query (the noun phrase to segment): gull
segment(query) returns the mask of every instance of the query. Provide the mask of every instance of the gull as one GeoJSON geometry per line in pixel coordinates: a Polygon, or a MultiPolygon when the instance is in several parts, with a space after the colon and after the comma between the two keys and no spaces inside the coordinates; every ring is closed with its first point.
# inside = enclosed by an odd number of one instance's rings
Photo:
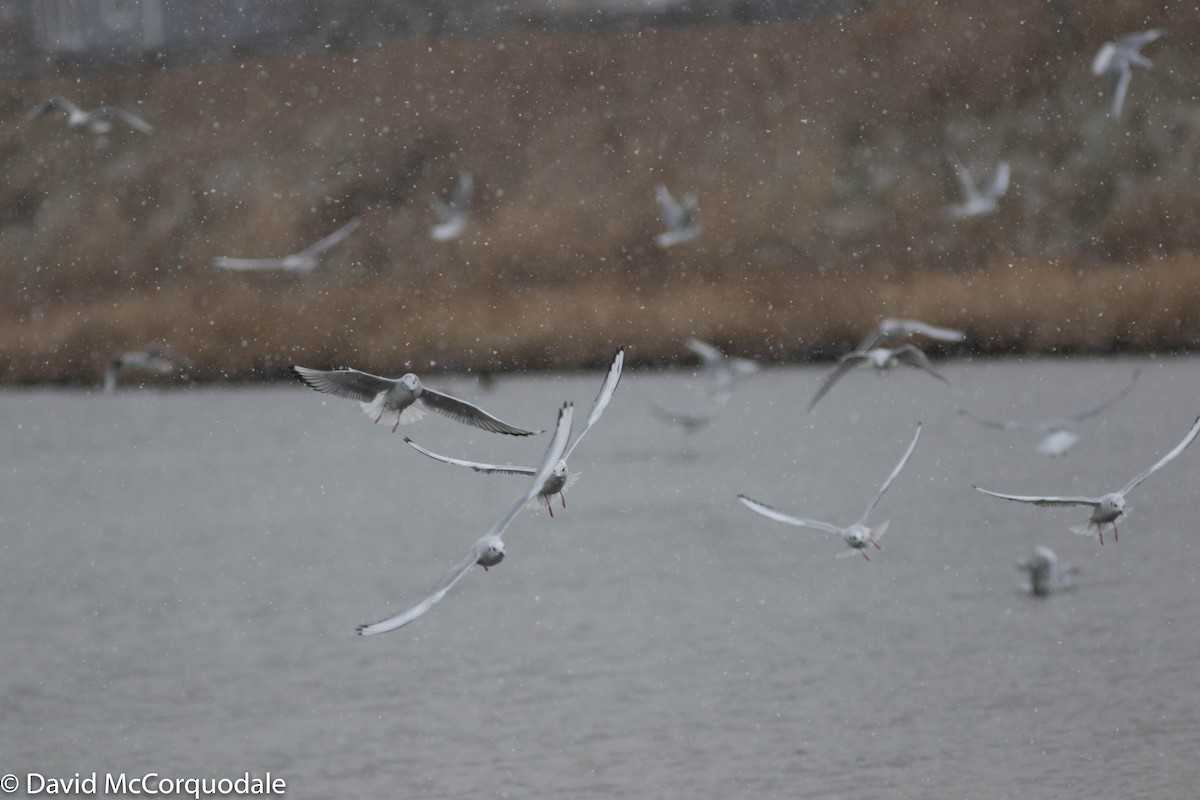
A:
{"type": "Polygon", "coordinates": [[[865,351],[857,350],[842,356],[835,367],[824,380],[810,404],[808,409],[809,413],[840,378],[852,369],[862,366],[870,366],[880,371],[889,370],[900,364],[920,369],[944,383],[950,384],[948,380],[934,370],[927,356],[914,345],[909,344],[893,349],[882,347],[876,347],[865,351]]]}
{"type": "Polygon", "coordinates": [[[436,195],[432,195],[432,209],[441,222],[430,229],[430,237],[436,241],[448,241],[459,237],[465,228],[471,198],[473,191],[473,174],[465,171],[460,174],[457,183],[452,192],[449,202],[444,201],[436,195]]]}
{"type": "Polygon", "coordinates": [[[1104,542],[1103,535],[1103,525],[1111,524],[1114,534],[1114,540],[1119,540],[1118,524],[1130,511],[1126,501],[1126,495],[1147,478],[1179,455],[1200,433],[1200,417],[1198,417],[1188,433],[1176,447],[1152,466],[1145,470],[1119,490],[1097,497],[1045,496],[1021,496],[998,493],[975,486],[978,491],[1004,499],[1044,506],[1091,506],[1092,514],[1085,524],[1070,527],[1073,532],[1084,535],[1098,534],[1101,546],[1104,542]]]}
{"type": "MultiPolygon", "coordinates": [[[[565,510],[565,490],[574,484],[581,473],[568,471],[567,460],[583,437],[598,420],[614,394],[621,376],[625,351],[621,347],[616,353],[586,422],[570,441],[562,455],[532,501],[530,506],[537,507],[542,500],[553,518],[552,497],[558,495],[565,510]]],[[[488,474],[507,474],[533,476],[537,469],[513,465],[496,465],[464,460],[437,454],[422,447],[406,436],[404,441],[417,451],[429,457],[446,463],[470,468],[477,472],[488,474]]]]}
{"type": "Polygon", "coordinates": [[[886,318],[857,346],[856,351],[865,353],[885,340],[920,335],[940,341],[954,343],[966,340],[966,333],[959,330],[935,326],[916,320],[906,319],[886,318]]]}
{"type": "Polygon", "coordinates": [[[728,357],[714,346],[693,338],[687,342],[687,347],[702,359],[707,374],[708,390],[706,394],[709,399],[725,397],[742,381],[758,372],[760,364],[750,359],[728,357]]]}
{"type": "Polygon", "coordinates": [[[650,406],[651,413],[660,420],[681,427],[687,436],[693,435],[706,426],[715,418],[717,411],[727,397],[723,396],[712,400],[711,410],[706,412],[685,412],[665,408],[652,402],[650,406]]]}
{"type": "Polygon", "coordinates": [[[169,374],[180,364],[187,365],[187,360],[172,354],[162,345],[152,345],[143,351],[122,353],[113,356],[105,375],[104,384],[104,393],[114,392],[119,379],[127,371],[133,371],[160,374],[169,374]]]}
{"type": "Polygon", "coordinates": [[[151,134],[155,128],[135,115],[122,109],[114,107],[100,107],[86,112],[64,97],[52,97],[42,105],[28,112],[25,119],[32,120],[57,109],[65,111],[67,115],[67,124],[69,128],[99,135],[107,134],[113,127],[112,120],[119,120],[134,129],[146,134],[151,134]]]}
{"type": "Polygon", "coordinates": [[[745,495],[739,494],[738,499],[751,510],[776,521],[797,526],[817,529],[841,536],[850,549],[839,554],[838,557],[850,556],[857,552],[869,561],[866,548],[869,543],[877,549],[881,549],[878,541],[886,532],[889,522],[885,521],[873,529],[865,525],[866,520],[886,491],[908,461],[920,437],[922,424],[918,424],[913,438],[905,453],[857,521],[844,528],[817,520],[794,517],[751,499],[745,495]]]}
{"type": "Polygon", "coordinates": [[[1078,567],[1059,563],[1056,553],[1050,548],[1043,546],[1036,546],[1034,556],[1017,562],[1016,568],[1028,574],[1027,590],[1035,596],[1045,596],[1051,593],[1069,588],[1072,582],[1071,577],[1079,572],[1078,567]]]}
{"type": "Polygon", "coordinates": [[[689,193],[684,195],[681,202],[677,202],[664,185],[660,184],[656,186],[656,196],[663,220],[668,230],[656,236],[655,240],[659,247],[666,248],[695,239],[701,232],[696,219],[698,209],[696,195],[689,193]]]}
{"type": "Polygon", "coordinates": [[[1037,422],[1011,421],[992,421],[976,417],[965,409],[959,408],[959,414],[982,426],[998,430],[1014,430],[1031,429],[1044,434],[1036,448],[1039,453],[1053,457],[1065,455],[1080,438],[1072,429],[1076,425],[1099,414],[1119,401],[1132,390],[1140,374],[1140,369],[1136,369],[1127,385],[1117,393],[1098,405],[1086,410],[1055,419],[1037,422]]]}
{"type": "Polygon", "coordinates": [[[409,424],[422,418],[427,409],[459,422],[491,432],[520,436],[533,435],[538,432],[520,429],[506,423],[463,400],[426,387],[414,373],[408,373],[397,379],[382,377],[352,369],[325,371],[294,365],[291,370],[302,381],[316,391],[358,401],[365,414],[377,423],[385,419],[392,422],[392,433],[402,424],[409,424]]]}
{"type": "Polygon", "coordinates": [[[1161,37],[1166,33],[1161,29],[1152,29],[1143,32],[1126,35],[1115,43],[1109,42],[1104,44],[1094,58],[1092,65],[1092,73],[1097,76],[1104,76],[1109,80],[1114,92],[1110,114],[1114,118],[1119,119],[1132,75],[1132,66],[1136,65],[1148,70],[1153,64],[1140,53],[1141,48],[1161,37]]]}
{"type": "Polygon", "coordinates": [[[964,196],[964,201],[951,207],[951,213],[957,218],[968,218],[990,214],[998,211],[998,201],[1006,192],[1009,187],[1010,169],[1007,161],[1001,161],[997,166],[990,184],[981,192],[970,173],[954,154],[948,154],[948,158],[954,167],[964,196]]]}
{"type": "Polygon", "coordinates": [[[297,253],[278,258],[250,259],[223,257],[212,258],[212,265],[220,268],[236,270],[282,270],[295,273],[310,272],[318,266],[322,254],[342,241],[361,225],[361,218],[356,217],[337,230],[297,253]]]}
{"type": "Polygon", "coordinates": [[[505,546],[501,536],[523,508],[536,497],[562,457],[565,450],[572,422],[573,407],[571,403],[563,403],[552,439],[528,487],[514,502],[503,517],[482,537],[474,545],[468,555],[447,574],[422,601],[405,611],[375,623],[359,625],[356,630],[359,635],[375,635],[399,629],[421,616],[444,597],[447,592],[476,564],[486,569],[500,563],[505,558],[505,546]]]}

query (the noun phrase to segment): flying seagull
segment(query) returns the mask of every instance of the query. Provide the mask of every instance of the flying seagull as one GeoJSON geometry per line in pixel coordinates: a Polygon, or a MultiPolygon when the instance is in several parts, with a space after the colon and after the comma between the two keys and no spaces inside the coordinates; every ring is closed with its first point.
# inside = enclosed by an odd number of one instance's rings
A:
{"type": "Polygon", "coordinates": [[[119,108],[107,106],[85,111],[66,98],[60,97],[53,97],[41,105],[27,113],[26,120],[32,120],[55,110],[63,110],[67,115],[67,124],[69,128],[99,135],[107,134],[112,130],[113,120],[117,120],[142,133],[153,134],[154,128],[138,116],[119,108]]]}
{"type": "Polygon", "coordinates": [[[1016,567],[1028,575],[1027,590],[1035,596],[1043,596],[1069,588],[1072,582],[1071,577],[1079,572],[1078,567],[1059,563],[1056,553],[1050,548],[1043,546],[1037,546],[1032,557],[1018,561],[1016,567]]]}
{"type": "Polygon", "coordinates": [[[1108,78],[1113,90],[1111,116],[1115,119],[1120,117],[1132,74],[1132,66],[1136,65],[1148,70],[1153,64],[1140,53],[1141,48],[1163,36],[1166,32],[1161,29],[1152,29],[1143,32],[1126,35],[1115,43],[1109,42],[1104,44],[1094,58],[1092,65],[1092,73],[1097,76],[1102,76],[1108,78]]]}
{"type": "Polygon", "coordinates": [[[1125,496],[1148,477],[1178,456],[1200,433],[1200,417],[1198,417],[1186,436],[1175,448],[1153,465],[1141,473],[1118,491],[1094,497],[1048,496],[1021,496],[998,493],[975,486],[978,491],[1000,498],[1043,506],[1090,506],[1093,512],[1085,524],[1070,527],[1072,531],[1084,535],[1090,535],[1094,532],[1099,535],[1100,544],[1103,545],[1103,528],[1107,523],[1112,526],[1115,540],[1119,540],[1118,524],[1129,512],[1125,496]]]}
{"type": "Polygon", "coordinates": [[[970,173],[957,157],[952,154],[947,155],[955,169],[964,197],[964,201],[951,207],[951,215],[960,218],[970,218],[997,212],[999,199],[1008,191],[1010,179],[1010,169],[1008,163],[1003,161],[998,164],[990,183],[982,190],[978,187],[970,173]]]}
{"type": "Polygon", "coordinates": [[[677,202],[665,186],[660,184],[656,186],[656,196],[662,218],[668,230],[656,236],[655,240],[659,247],[666,248],[695,239],[701,231],[696,219],[698,210],[696,195],[689,193],[684,195],[681,202],[677,202]]]}
{"type": "Polygon", "coordinates": [[[356,217],[337,230],[297,253],[278,258],[248,259],[224,257],[214,257],[211,262],[213,266],[226,269],[247,271],[280,270],[296,273],[309,272],[317,267],[323,254],[349,236],[361,223],[361,218],[356,217]]]}
{"type": "Polygon", "coordinates": [[[878,325],[855,349],[859,352],[866,352],[885,341],[919,335],[945,342],[956,343],[966,340],[966,333],[959,330],[935,326],[916,320],[908,319],[884,318],[878,325]]]}
{"type": "Polygon", "coordinates": [[[885,521],[873,529],[865,525],[866,520],[886,491],[908,461],[920,437],[922,425],[918,424],[913,438],[905,453],[857,521],[844,528],[828,523],[816,520],[794,517],[751,499],[744,495],[738,495],[739,500],[751,510],[776,521],[797,526],[817,529],[841,536],[850,549],[839,554],[839,558],[860,552],[865,559],[870,560],[866,550],[868,543],[881,550],[878,540],[885,534],[889,523],[885,521]]]}
{"type": "Polygon", "coordinates": [[[432,209],[439,220],[438,224],[430,228],[430,237],[436,241],[448,241],[458,238],[465,228],[471,199],[473,192],[473,173],[464,171],[460,175],[448,202],[435,195],[432,196],[432,209]]]}
{"type": "MultiPolygon", "coordinates": [[[[580,473],[570,471],[566,462],[582,438],[599,419],[614,394],[621,376],[625,351],[621,347],[616,353],[590,413],[584,425],[572,438],[532,502],[535,506],[543,500],[552,518],[552,497],[558,495],[565,509],[565,492],[578,478],[580,473]]],[[[467,467],[484,474],[507,474],[533,476],[537,469],[519,466],[486,464],[454,458],[437,454],[422,447],[406,437],[404,441],[419,452],[434,459],[450,464],[467,467]]]]}
{"type": "Polygon", "coordinates": [[[758,372],[759,364],[752,359],[729,357],[712,345],[693,338],[687,342],[687,347],[700,357],[705,368],[708,387],[705,395],[710,399],[716,399],[729,394],[739,383],[758,372]]]}
{"type": "Polygon", "coordinates": [[[539,432],[520,429],[502,421],[468,402],[426,387],[414,373],[408,373],[397,379],[382,377],[352,369],[325,371],[294,365],[291,370],[302,381],[316,391],[358,401],[365,414],[376,423],[385,420],[392,423],[393,433],[399,425],[415,422],[428,410],[486,431],[518,436],[534,435],[539,432]]]}
{"type": "Polygon", "coordinates": [[[552,439],[526,490],[515,500],[506,513],[488,532],[475,543],[468,555],[447,574],[422,601],[405,611],[375,623],[359,625],[356,630],[361,635],[372,635],[389,632],[405,626],[422,615],[443,598],[448,591],[476,564],[487,569],[500,563],[505,558],[505,546],[501,536],[523,508],[536,498],[564,454],[572,423],[573,406],[566,402],[560,410],[552,439]]]}
{"type": "Polygon", "coordinates": [[[188,365],[187,359],[172,354],[163,345],[152,345],[143,351],[120,353],[112,357],[104,379],[104,393],[111,393],[115,391],[118,382],[125,373],[130,371],[147,373],[166,374],[173,372],[178,365],[188,365]]]}
{"type": "Polygon", "coordinates": [[[1086,410],[1055,419],[1036,422],[1012,421],[993,421],[980,418],[961,408],[959,413],[977,424],[997,430],[1034,430],[1043,434],[1043,438],[1039,441],[1036,448],[1039,453],[1053,457],[1065,455],[1078,440],[1080,436],[1071,429],[1080,423],[1098,415],[1127,395],[1133,389],[1141,370],[1136,368],[1129,383],[1117,393],[1103,402],[1086,410]]]}
{"type": "Polygon", "coordinates": [[[948,380],[934,370],[927,356],[914,345],[909,344],[894,349],[878,347],[865,351],[856,350],[841,357],[837,364],[824,380],[810,403],[808,409],[809,413],[840,378],[853,369],[862,366],[870,366],[881,372],[902,365],[918,368],[944,383],[950,384],[948,380]]]}

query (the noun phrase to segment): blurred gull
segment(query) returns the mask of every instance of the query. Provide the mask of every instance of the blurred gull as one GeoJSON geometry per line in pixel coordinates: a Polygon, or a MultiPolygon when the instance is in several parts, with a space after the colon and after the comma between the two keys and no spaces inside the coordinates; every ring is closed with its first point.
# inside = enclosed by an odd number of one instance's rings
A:
{"type": "Polygon", "coordinates": [[[436,195],[432,195],[432,208],[440,223],[430,228],[430,237],[436,241],[448,241],[458,238],[465,228],[471,199],[473,192],[473,174],[465,171],[459,175],[458,181],[452,192],[450,200],[446,202],[436,195]]]}
{"type": "Polygon", "coordinates": [[[713,345],[692,338],[687,342],[687,346],[702,359],[705,368],[708,387],[706,394],[710,400],[726,396],[742,381],[758,372],[760,364],[750,359],[728,357],[713,345]]]}
{"type": "Polygon", "coordinates": [[[1078,574],[1079,570],[1076,566],[1059,563],[1056,553],[1050,548],[1043,546],[1037,546],[1032,557],[1018,561],[1016,567],[1027,574],[1026,590],[1036,596],[1043,596],[1070,588],[1073,575],[1078,574]]]}
{"type": "Polygon", "coordinates": [[[1112,87],[1114,93],[1110,114],[1115,119],[1120,117],[1131,77],[1133,64],[1148,69],[1152,66],[1151,62],[1139,53],[1141,48],[1163,36],[1166,32],[1161,29],[1152,29],[1147,31],[1126,35],[1115,43],[1109,42],[1104,44],[1094,58],[1092,65],[1093,75],[1107,77],[1112,87]]]}
{"type": "MultiPolygon", "coordinates": [[[[554,517],[551,500],[557,494],[565,508],[565,490],[574,484],[581,473],[569,471],[567,461],[582,438],[599,419],[614,394],[621,376],[623,366],[624,352],[622,348],[617,350],[608,372],[584,426],[573,437],[531,503],[534,508],[544,501],[551,517],[554,517]]],[[[434,459],[450,464],[467,467],[484,474],[509,474],[533,476],[537,469],[512,465],[497,465],[468,461],[437,454],[422,447],[406,437],[404,441],[419,452],[434,459]]]]}
{"type": "Polygon", "coordinates": [[[855,351],[865,352],[887,340],[910,337],[914,335],[921,335],[940,341],[954,343],[966,340],[966,335],[963,331],[935,326],[916,320],[906,319],[886,318],[881,321],[874,331],[859,344],[855,351]]]}
{"type": "Polygon", "coordinates": [[[878,540],[885,534],[889,523],[885,521],[873,529],[865,525],[866,520],[886,491],[908,461],[920,437],[922,425],[918,424],[912,441],[900,460],[858,520],[849,526],[843,528],[821,521],[791,516],[751,499],[744,495],[738,495],[739,500],[751,510],[776,521],[797,526],[812,528],[840,535],[851,549],[837,555],[841,557],[861,553],[865,559],[870,560],[865,548],[869,544],[881,550],[878,540]]]}
{"type": "Polygon", "coordinates": [[[1010,179],[1010,169],[1008,163],[1003,161],[998,164],[990,184],[981,192],[970,173],[954,154],[948,154],[948,158],[954,167],[964,196],[964,201],[951,207],[951,213],[957,218],[968,218],[990,214],[998,211],[998,200],[1008,191],[1010,179]]]}
{"type": "Polygon", "coordinates": [[[422,615],[443,598],[448,591],[476,564],[487,569],[500,563],[505,558],[505,546],[501,536],[523,508],[535,499],[564,455],[572,422],[573,407],[566,402],[560,410],[552,439],[526,490],[515,500],[506,513],[486,534],[477,541],[466,558],[459,562],[433,589],[421,602],[405,611],[372,624],[359,625],[356,630],[360,635],[374,635],[395,630],[408,624],[422,615]]]}
{"type": "Polygon", "coordinates": [[[174,371],[177,365],[189,365],[188,360],[172,354],[163,345],[152,345],[144,351],[121,353],[112,357],[104,379],[104,393],[113,393],[120,378],[128,371],[159,374],[168,374],[174,371]]]}
{"type": "Polygon", "coordinates": [[[1111,524],[1114,534],[1114,540],[1118,540],[1119,532],[1117,526],[1130,511],[1125,496],[1148,477],[1178,456],[1200,433],[1200,417],[1198,417],[1184,439],[1170,452],[1127,484],[1121,490],[1096,497],[1046,496],[1018,496],[994,492],[975,486],[978,491],[1004,499],[1044,506],[1090,506],[1093,512],[1087,523],[1070,527],[1073,532],[1084,535],[1098,534],[1101,546],[1103,542],[1103,525],[1111,524]]]}
{"type": "Polygon", "coordinates": [[[212,266],[234,270],[282,270],[295,273],[312,271],[319,265],[322,254],[349,236],[361,223],[361,218],[356,217],[334,232],[297,253],[278,258],[250,259],[223,257],[212,258],[212,266]]]}
{"type": "Polygon", "coordinates": [[[1044,435],[1037,445],[1037,452],[1053,457],[1065,455],[1080,437],[1071,429],[1080,423],[1098,415],[1124,397],[1133,389],[1141,370],[1135,369],[1129,383],[1117,393],[1095,407],[1056,419],[1037,422],[1011,421],[992,421],[976,417],[965,409],[959,408],[959,414],[982,426],[999,430],[1036,430],[1044,435]]]}
{"type": "Polygon", "coordinates": [[[948,380],[934,370],[928,358],[920,349],[910,344],[894,349],[878,347],[865,351],[854,351],[841,357],[837,364],[824,380],[810,403],[808,410],[810,412],[840,378],[850,371],[861,366],[870,366],[881,372],[902,365],[921,369],[942,382],[949,384],[948,380]]]}
{"type": "Polygon", "coordinates": [[[506,423],[465,401],[426,387],[414,373],[408,373],[397,379],[381,377],[351,369],[324,371],[293,365],[292,370],[299,379],[316,391],[358,401],[365,414],[376,423],[385,420],[392,423],[392,432],[401,424],[409,424],[421,418],[428,409],[456,421],[491,432],[520,436],[532,435],[538,432],[520,429],[506,423]]]}
{"type": "Polygon", "coordinates": [[[657,418],[663,421],[680,427],[687,436],[693,435],[706,426],[715,418],[717,412],[728,398],[728,395],[715,398],[710,401],[709,411],[680,411],[667,408],[652,402],[650,406],[651,413],[657,418]]]}
{"type": "Polygon", "coordinates": [[[32,120],[57,109],[65,111],[67,115],[67,124],[69,128],[99,135],[107,134],[113,129],[112,121],[117,120],[145,134],[151,134],[154,130],[152,126],[136,115],[116,107],[101,107],[88,111],[84,111],[72,102],[62,97],[53,97],[42,105],[30,111],[26,116],[26,120],[32,120]]]}
{"type": "Polygon", "coordinates": [[[681,203],[676,201],[664,185],[660,184],[656,186],[656,195],[662,218],[668,230],[656,236],[655,240],[659,247],[666,248],[695,239],[702,232],[696,220],[698,208],[696,195],[689,193],[684,195],[681,203]]]}

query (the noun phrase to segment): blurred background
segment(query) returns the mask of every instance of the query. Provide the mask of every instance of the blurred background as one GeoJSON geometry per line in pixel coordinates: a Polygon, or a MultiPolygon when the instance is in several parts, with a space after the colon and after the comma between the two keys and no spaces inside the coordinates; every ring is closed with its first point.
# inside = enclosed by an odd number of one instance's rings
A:
{"type": "Polygon", "coordinates": [[[965,330],[982,353],[1176,351],[1200,346],[1200,65],[1196,58],[1200,19],[1192,4],[1127,0],[1100,4],[1059,0],[928,2],[525,0],[480,4],[463,0],[0,0],[0,382],[98,384],[114,353],[159,342],[190,360],[188,377],[201,381],[274,379],[292,363],[394,374],[404,371],[552,369],[602,365],[621,342],[633,364],[670,362],[692,336],[771,362],[833,357],[852,345],[882,316],[911,316],[965,330]],[[1111,86],[1090,68],[1102,43],[1152,27],[1166,33],[1142,51],[1154,67],[1135,70],[1121,116],[1111,115],[1111,86]],[[363,224],[308,272],[232,271],[213,267],[215,257],[266,258],[295,253],[356,217],[363,224]],[[50,97],[127,110],[154,128],[150,135],[118,122],[104,135],[69,129],[60,111],[29,118],[50,97]],[[1011,185],[993,214],[961,219],[950,212],[961,197],[953,156],[983,184],[1002,160],[1011,166],[1011,185]],[[700,235],[670,248],[655,243],[664,226],[654,192],[695,195],[700,235]],[[435,240],[433,198],[449,198],[462,172],[474,175],[468,222],[456,239],[435,240]]]}

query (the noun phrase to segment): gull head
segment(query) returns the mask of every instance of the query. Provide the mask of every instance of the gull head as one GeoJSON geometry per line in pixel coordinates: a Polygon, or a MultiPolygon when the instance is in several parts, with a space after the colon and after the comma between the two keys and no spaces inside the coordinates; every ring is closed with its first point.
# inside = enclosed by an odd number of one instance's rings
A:
{"type": "Polygon", "coordinates": [[[417,393],[420,388],[420,382],[418,377],[413,373],[407,373],[398,380],[398,384],[403,388],[411,392],[417,393]]]}
{"type": "Polygon", "coordinates": [[[567,464],[565,460],[558,460],[552,471],[552,475],[553,477],[565,480],[568,470],[567,464]]]}
{"type": "Polygon", "coordinates": [[[895,363],[894,355],[893,351],[887,348],[880,347],[869,350],[866,355],[871,365],[877,369],[887,369],[893,367],[895,363]]]}
{"type": "Polygon", "coordinates": [[[870,530],[861,524],[856,524],[845,530],[843,536],[848,546],[854,549],[861,549],[865,547],[870,537],[870,530]]]}
{"type": "Polygon", "coordinates": [[[1099,523],[1112,522],[1126,513],[1127,506],[1125,497],[1118,493],[1110,493],[1101,498],[1092,515],[1092,521],[1099,523]]]}
{"type": "Polygon", "coordinates": [[[481,547],[481,554],[477,562],[477,564],[486,568],[499,564],[505,557],[505,547],[503,541],[498,537],[490,537],[486,543],[481,547]]]}

